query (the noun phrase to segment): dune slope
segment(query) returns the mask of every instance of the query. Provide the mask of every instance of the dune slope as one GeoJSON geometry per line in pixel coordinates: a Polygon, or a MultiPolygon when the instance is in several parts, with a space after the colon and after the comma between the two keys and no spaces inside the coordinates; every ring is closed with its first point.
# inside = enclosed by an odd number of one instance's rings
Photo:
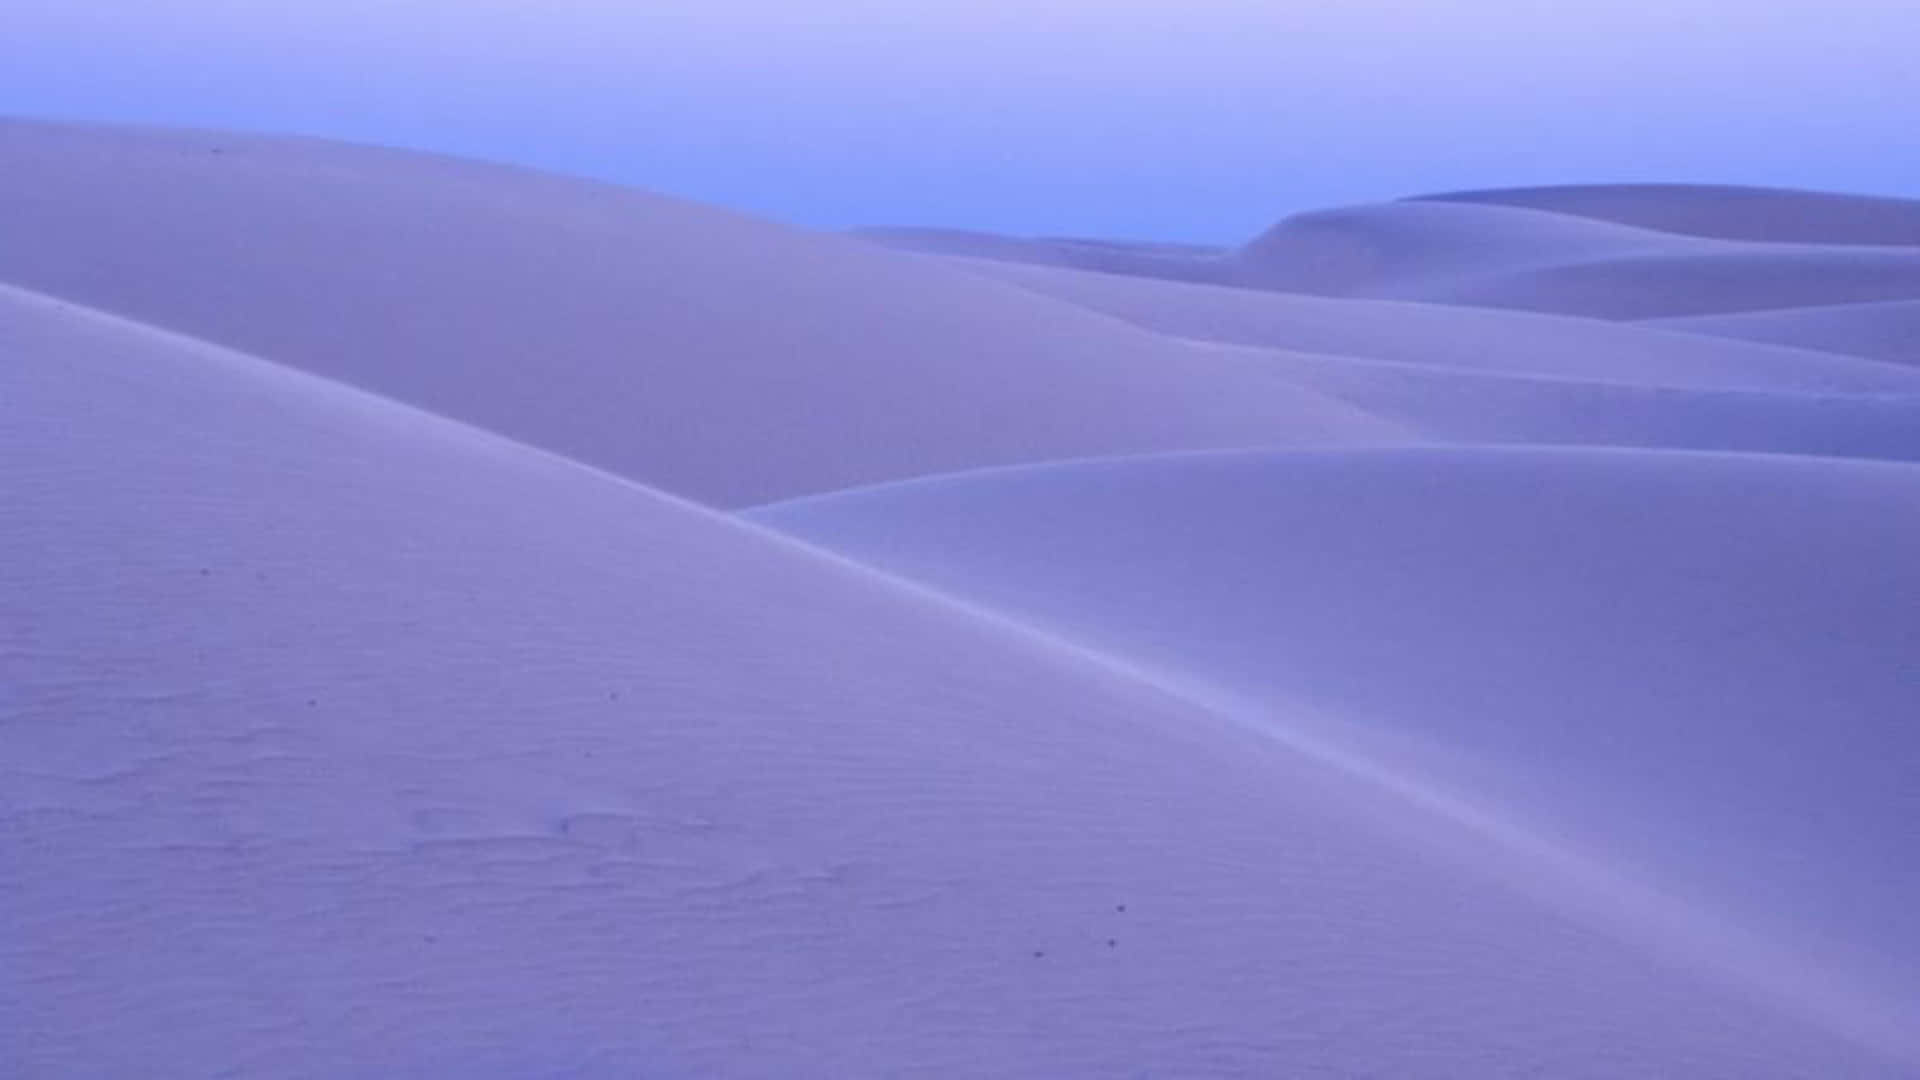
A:
{"type": "MultiPolygon", "coordinates": [[[[1883,393],[1920,393],[1920,372],[1834,353],[1822,342],[1799,348],[1675,335],[1662,324],[1627,324],[1483,308],[1317,296],[1233,288],[970,259],[955,264],[1158,332],[1186,338],[1476,371],[1581,379],[1661,387],[1883,393]]],[[[1695,330],[1691,323],[1675,321],[1673,330],[1695,330]]]]}
{"type": "Polygon", "coordinates": [[[1566,262],[1418,285],[1378,295],[1615,319],[1647,319],[1759,311],[1766,309],[1920,299],[1920,249],[1777,245],[1753,245],[1751,249],[1698,254],[1642,255],[1566,262]]]}
{"type": "Polygon", "coordinates": [[[953,469],[1110,453],[1382,438],[1388,426],[1281,380],[1261,365],[1201,352],[1015,289],[837,237],[807,233],[672,199],[500,167],[316,141],[0,121],[0,280],[206,339],[388,395],[712,504],[733,505],[953,469]]]}
{"type": "Polygon", "coordinates": [[[1431,782],[1503,822],[1523,821],[1615,866],[1631,866],[1738,925],[1754,925],[1801,958],[1782,991],[1804,992],[1831,971],[1859,980],[1847,998],[1892,1031],[1920,1030],[1920,881],[1905,823],[1920,789],[1912,644],[1920,639],[1920,471],[1906,465],[1628,451],[1402,451],[1196,455],[986,472],[785,503],[753,516],[830,549],[1045,626],[1090,646],[1246,703],[1258,723],[1312,733],[1431,782]]]}
{"type": "Polygon", "coordinates": [[[112,1074],[1060,1075],[1296,1073],[1670,1075],[1673,1068],[1754,1076],[1893,1075],[1879,1057],[1625,945],[1554,902],[1512,887],[1532,869],[1325,761],[1258,740],[1122,670],[573,464],[337,386],[35,297],[0,295],[0,478],[15,524],[4,535],[6,700],[1,704],[0,1065],[9,1076],[112,1074]]]}
{"type": "Polygon", "coordinates": [[[1735,451],[1920,461],[1920,402],[1911,368],[1801,349],[1769,347],[1593,320],[1430,304],[1314,297],[1080,273],[970,259],[956,264],[1161,332],[1252,346],[1277,373],[1395,423],[1419,441],[1435,443],[1596,446],[1735,451]]]}
{"type": "Polygon", "coordinates": [[[307,140],[0,121],[0,1076],[1324,1077],[1897,1080],[1920,1070],[1920,873],[1906,827],[1920,801],[1920,683],[1920,372],[1895,353],[1920,247],[1902,247],[1901,208],[1825,197],[1641,190],[1414,201],[1298,216],[1238,250],[889,230],[863,241],[787,228],[672,199],[491,165],[307,140]]]}
{"type": "Polygon", "coordinates": [[[1920,367],[1920,300],[1782,309],[1741,314],[1668,319],[1650,323],[1661,328],[1747,341],[1773,343],[1920,367]]]}
{"type": "Polygon", "coordinates": [[[1420,431],[1432,443],[1571,446],[1724,451],[1920,462],[1920,397],[1911,394],[1859,395],[1696,389],[1500,375],[1292,354],[1271,355],[1295,379],[1420,431]]]}

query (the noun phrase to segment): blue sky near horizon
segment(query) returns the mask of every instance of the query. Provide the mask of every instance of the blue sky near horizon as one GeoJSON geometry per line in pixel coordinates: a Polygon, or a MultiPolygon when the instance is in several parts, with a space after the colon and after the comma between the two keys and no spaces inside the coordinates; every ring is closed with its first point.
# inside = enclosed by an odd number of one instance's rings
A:
{"type": "Polygon", "coordinates": [[[6,0],[0,47],[0,113],[300,132],[467,154],[607,178],[809,225],[924,224],[1008,231],[1227,242],[1244,238],[1294,210],[1443,190],[1555,182],[1670,180],[1792,185],[1920,196],[1920,138],[1913,134],[1911,102],[1920,101],[1920,9],[1901,0],[1776,0],[1741,7],[1716,0],[1109,0],[545,0],[281,0],[145,0],[136,9],[84,0],[6,0]]]}

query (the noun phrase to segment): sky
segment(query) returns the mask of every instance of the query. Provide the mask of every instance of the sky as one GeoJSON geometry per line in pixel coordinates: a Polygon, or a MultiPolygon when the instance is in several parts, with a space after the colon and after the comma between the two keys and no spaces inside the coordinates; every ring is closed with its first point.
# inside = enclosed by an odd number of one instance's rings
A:
{"type": "Polygon", "coordinates": [[[141,0],[0,0],[0,114],[290,132],[450,152],[614,180],[814,227],[915,224],[1041,234],[1236,243],[1299,210],[1466,188],[1638,180],[1769,184],[1920,196],[1920,145],[1911,104],[1920,100],[1920,6],[1904,0],[1118,0],[141,0]]]}

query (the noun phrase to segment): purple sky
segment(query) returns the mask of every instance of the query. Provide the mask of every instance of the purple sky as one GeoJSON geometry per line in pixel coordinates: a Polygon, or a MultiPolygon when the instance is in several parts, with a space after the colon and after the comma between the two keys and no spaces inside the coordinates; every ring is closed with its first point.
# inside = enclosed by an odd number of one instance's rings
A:
{"type": "Polygon", "coordinates": [[[1740,6],[1715,0],[1123,0],[965,0],[515,0],[287,0],[147,0],[136,8],[65,0],[10,0],[0,52],[0,112],[288,130],[452,151],[598,175],[815,226],[913,222],[1006,230],[1225,241],[1242,238],[1293,209],[1463,187],[1636,178],[1766,183],[1920,195],[1920,158],[1909,103],[1920,99],[1919,11],[1906,0],[1776,0],[1740,6]]]}

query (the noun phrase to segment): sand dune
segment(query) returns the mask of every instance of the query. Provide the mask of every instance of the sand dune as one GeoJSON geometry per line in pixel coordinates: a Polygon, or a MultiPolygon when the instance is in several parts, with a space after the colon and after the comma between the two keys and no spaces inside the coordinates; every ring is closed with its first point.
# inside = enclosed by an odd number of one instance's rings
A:
{"type": "Polygon", "coordinates": [[[1520,207],[1469,203],[1411,201],[1296,215],[1234,253],[1227,283],[1311,294],[1417,300],[1537,311],[1606,319],[1649,318],[1920,297],[1920,250],[1817,243],[1764,243],[1702,238],[1520,207]]]}
{"type": "Polygon", "coordinates": [[[1906,553],[1920,530],[1920,473],[1907,466],[1788,459],[1611,452],[1430,450],[1308,454],[1199,455],[979,473],[805,500],[757,511],[755,518],[854,558],[1026,619],[1103,651],[1246,702],[1250,722],[1331,741],[1574,844],[1631,867],[1732,922],[1765,925],[1805,955],[1780,981],[1783,994],[1818,986],[1820,972],[1857,971],[1889,1032],[1920,1030],[1920,990],[1910,982],[1920,944],[1920,876],[1894,869],[1909,861],[1906,810],[1920,794],[1912,655],[1901,645],[1920,638],[1920,565],[1906,553]]]}
{"type": "MultiPolygon", "coordinates": [[[[1743,341],[1708,341],[1661,332],[1666,324],[1641,325],[1432,304],[1329,298],[1035,267],[971,258],[960,266],[1163,333],[1187,338],[1487,372],[1532,375],[1679,388],[1893,392],[1920,392],[1920,374],[1884,363],[1861,363],[1857,357],[1836,356],[1821,342],[1780,342],[1808,348],[1757,347],[1743,341]]],[[[1696,330],[1691,323],[1675,323],[1673,330],[1696,330]]]]}
{"type": "Polygon", "coordinates": [[[1648,230],[1525,209],[1445,203],[1400,202],[1359,206],[1293,215],[1241,247],[1229,257],[1235,284],[1322,295],[1388,296],[1417,293],[1463,277],[1474,280],[1497,273],[1630,256],[1714,250],[1717,244],[1648,230]]]}
{"type": "Polygon", "coordinates": [[[1750,313],[1661,320],[1653,324],[1663,328],[1741,340],[1822,350],[1897,364],[1920,366],[1920,300],[1768,310],[1750,313]]]}
{"type": "Polygon", "coordinates": [[[56,126],[0,122],[0,279],[340,379],[707,502],[731,505],[953,469],[1106,453],[1380,438],[1387,425],[1277,380],[1260,366],[1190,349],[1016,290],[839,239],[759,222],[707,207],[576,181],[417,155],[301,140],[56,126]]]}
{"type": "MultiPolygon", "coordinates": [[[[1611,319],[1649,319],[1803,306],[1920,298],[1920,251],[1899,244],[1863,245],[1845,242],[1867,223],[1886,216],[1905,221],[1899,201],[1891,211],[1868,199],[1866,211],[1845,198],[1810,197],[1816,207],[1831,207],[1831,222],[1814,212],[1813,240],[1795,242],[1738,235],[1737,221],[1760,221],[1794,203],[1786,192],[1759,209],[1701,213],[1703,235],[1626,223],[1639,217],[1623,213],[1621,222],[1560,212],[1550,189],[1530,206],[1522,193],[1510,206],[1496,194],[1365,205],[1294,215],[1239,248],[1220,256],[1145,257],[1107,262],[1041,257],[1018,245],[962,244],[898,233],[886,237],[889,246],[1170,280],[1324,296],[1424,301],[1611,319]]],[[[1648,206],[1647,221],[1680,219],[1689,199],[1663,210],[1665,203],[1622,196],[1622,206],[1648,206]]],[[[1692,197],[1718,207],[1707,194],[1692,197]]]]}
{"type": "Polygon", "coordinates": [[[1393,291],[1409,298],[1615,319],[1642,319],[1756,311],[1765,309],[1920,299],[1920,251],[1755,244],[1751,250],[1704,254],[1649,255],[1577,261],[1393,291]]]}
{"type": "Polygon", "coordinates": [[[1403,202],[1341,208],[1293,215],[1245,244],[1230,249],[1163,252],[1135,248],[1112,250],[1062,243],[947,230],[869,229],[854,234],[882,246],[931,254],[974,257],[1167,280],[1324,295],[1372,295],[1435,278],[1623,253],[1714,248],[1716,243],[1621,225],[1511,207],[1403,202]]]}
{"type": "Polygon", "coordinates": [[[978,231],[897,227],[857,229],[849,233],[858,239],[885,247],[934,254],[977,257],[1009,262],[1073,268],[1106,273],[1183,280],[1209,280],[1218,274],[1217,266],[1226,249],[1197,246],[1097,243],[1082,240],[1014,237],[978,231]]]}
{"type": "Polygon", "coordinates": [[[498,166],[305,140],[1,121],[0,142],[0,1076],[1582,1077],[1907,1078],[1920,1066],[1920,871],[1904,828],[1916,800],[1920,377],[1897,348],[1907,308],[1837,304],[1910,286],[1899,207],[1835,196],[1582,189],[1356,207],[1297,217],[1240,250],[893,230],[863,240],[801,231],[682,201],[498,166]],[[1648,323],[1602,320],[1770,308],[1774,315],[1648,323]]]}
{"type": "Polygon", "coordinates": [[[1304,1070],[1470,1076],[1505,1070],[1600,1076],[1688,1067],[1747,1075],[1874,1074],[1871,1057],[1590,930],[1562,905],[1508,885],[1529,866],[1320,759],[1259,741],[1128,673],[573,464],[264,364],[31,299],[7,298],[4,473],[18,518],[6,534],[7,604],[31,628],[8,716],[4,1022],[9,1073],[420,1073],[1111,1075],[1124,1070],[1254,1072],[1277,1060],[1304,1070]]]}
{"type": "Polygon", "coordinates": [[[1416,442],[1471,444],[1539,444],[1760,452],[1920,462],[1920,399],[1911,369],[1809,350],[1765,347],[1602,321],[1430,304],[1323,298],[1088,274],[970,259],[958,264],[1164,333],[1264,345],[1264,362],[1292,383],[1313,388],[1398,425],[1416,442]]]}
{"type": "Polygon", "coordinates": [[[1920,462],[1920,399],[1912,395],[1848,395],[1689,389],[1471,373],[1294,354],[1272,354],[1290,377],[1421,432],[1430,442],[1460,444],[1535,444],[1681,450],[1717,450],[1920,462]]]}
{"type": "Polygon", "coordinates": [[[1749,240],[1875,246],[1920,245],[1920,200],[1784,189],[1719,185],[1659,184],[1599,184],[1474,191],[1428,196],[1428,200],[1530,208],[1690,235],[1749,240]]]}

